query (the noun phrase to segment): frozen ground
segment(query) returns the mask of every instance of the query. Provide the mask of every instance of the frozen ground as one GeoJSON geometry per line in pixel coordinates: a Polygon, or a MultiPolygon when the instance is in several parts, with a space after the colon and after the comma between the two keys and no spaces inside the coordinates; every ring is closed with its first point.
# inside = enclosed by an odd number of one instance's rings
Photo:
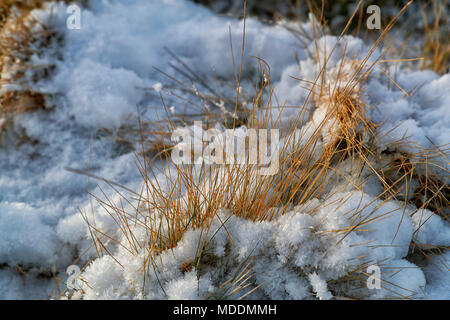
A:
{"type": "MultiPolygon", "coordinates": [[[[95,224],[102,230],[113,232],[113,222],[96,202],[89,199],[88,191],[99,194],[98,181],[67,171],[66,167],[80,169],[138,190],[142,180],[135,164],[135,156],[126,145],[113,139],[118,127],[135,126],[137,105],[146,119],[155,121],[166,117],[160,98],[160,91],[177,113],[195,113],[204,111],[166,93],[166,88],[174,83],[155,68],[174,75],[177,61],[165,48],[169,49],[206,80],[214,83],[214,78],[233,79],[234,75],[229,38],[231,29],[235,60],[240,60],[243,22],[215,15],[206,9],[186,1],[154,0],[129,0],[125,1],[94,1],[89,8],[82,10],[82,30],[66,29],[66,5],[50,4],[43,10],[33,12],[34,16],[64,35],[63,45],[55,44],[31,58],[35,65],[49,63],[57,65],[51,77],[30,85],[36,90],[47,93],[52,110],[19,115],[3,138],[0,156],[0,299],[46,298],[55,286],[52,272],[59,272],[59,277],[91,244],[88,229],[79,212],[96,213],[95,224]],[[17,137],[25,133],[34,143],[17,144],[17,137]]],[[[431,217],[423,226],[409,207],[403,215],[402,203],[392,200],[382,204],[375,200],[377,185],[362,191],[344,190],[334,199],[348,199],[344,204],[315,200],[271,222],[255,223],[230,217],[227,228],[236,246],[225,255],[228,238],[223,229],[210,240],[212,254],[224,260],[224,265],[236,265],[255,255],[255,284],[265,284],[250,297],[280,299],[331,298],[333,292],[364,298],[390,298],[392,286],[381,290],[349,289],[349,283],[332,283],[348,273],[356,263],[383,261],[382,278],[395,286],[399,295],[417,298],[450,299],[448,252],[435,259],[440,262],[423,270],[404,259],[413,237],[435,246],[450,246],[450,225],[438,216],[425,211],[431,217]],[[360,209],[369,214],[378,205],[376,215],[388,214],[386,218],[373,224],[369,233],[354,232],[325,256],[325,250],[337,242],[335,238],[318,236],[321,231],[349,227],[349,212],[360,209]],[[308,215],[308,205],[319,208],[313,216],[308,215]]],[[[370,111],[371,119],[379,124],[381,150],[401,137],[408,137],[425,147],[448,144],[450,140],[450,74],[440,75],[430,71],[409,71],[405,67],[397,73],[396,82],[407,91],[418,89],[410,98],[392,84],[388,89],[386,77],[376,69],[363,91],[367,103],[378,107],[370,111]]],[[[114,257],[127,263],[123,270],[109,255],[96,259],[82,276],[90,285],[83,298],[204,298],[216,290],[219,282],[227,277],[216,270],[206,270],[199,279],[194,271],[182,273],[178,266],[193,256],[199,237],[211,237],[190,230],[173,252],[161,254],[161,264],[150,275],[150,284],[143,294],[137,289],[143,286],[139,270],[145,251],[132,255],[120,248],[114,248],[114,257]],[[163,272],[165,281],[161,286],[155,285],[163,272]]],[[[253,56],[261,56],[269,63],[277,100],[294,106],[303,104],[308,92],[292,76],[313,81],[320,68],[307,54],[308,48],[299,47],[296,38],[282,27],[265,25],[253,19],[247,19],[244,72],[251,75],[257,67],[253,56]],[[298,54],[300,69],[294,57],[294,50],[298,54]]],[[[345,37],[347,56],[364,57],[369,49],[358,38],[345,37]]],[[[331,84],[344,48],[340,44],[327,66],[331,84]]],[[[331,48],[336,38],[327,36],[319,41],[319,49],[331,48]]],[[[94,253],[93,248],[76,263],[82,267],[94,253]]],[[[281,114],[286,123],[295,112],[294,108],[281,114]]],[[[320,119],[322,110],[318,107],[309,125],[320,119]]],[[[417,151],[416,145],[403,145],[404,151],[417,151]]],[[[116,194],[102,183],[102,188],[114,199],[116,194]]],[[[144,243],[146,233],[136,230],[144,243]]],[[[310,24],[305,23],[304,28],[310,33],[310,24]]],[[[227,212],[223,212],[222,221],[227,219],[227,212]]],[[[215,221],[211,230],[221,225],[215,221]]]]}

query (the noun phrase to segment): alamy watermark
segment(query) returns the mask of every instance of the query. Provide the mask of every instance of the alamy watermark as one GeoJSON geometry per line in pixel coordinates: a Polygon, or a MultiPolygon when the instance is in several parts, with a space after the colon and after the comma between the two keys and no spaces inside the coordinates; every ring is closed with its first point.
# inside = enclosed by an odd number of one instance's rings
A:
{"type": "Polygon", "coordinates": [[[371,5],[367,7],[366,12],[366,13],[371,15],[367,18],[367,20],[366,25],[369,30],[377,29],[377,30],[381,29],[381,11],[379,6],[375,5],[371,5]]]}
{"type": "Polygon", "coordinates": [[[376,289],[381,289],[381,270],[379,266],[375,265],[370,265],[366,270],[368,274],[370,274],[366,282],[367,288],[371,290],[376,289]]]}
{"type": "Polygon", "coordinates": [[[81,9],[78,5],[74,4],[71,4],[71,5],[67,7],[66,12],[69,16],[66,20],[66,25],[69,30],[77,30],[81,29],[81,9]]]}
{"type": "Polygon", "coordinates": [[[211,128],[203,131],[202,121],[194,121],[194,126],[190,128],[178,128],[172,132],[171,141],[177,143],[172,150],[171,157],[173,162],[178,165],[191,164],[239,165],[254,165],[258,166],[258,175],[273,175],[277,173],[279,169],[279,147],[280,135],[278,129],[248,129],[243,127],[232,129],[221,130],[216,128],[211,128]]]}
{"type": "Polygon", "coordinates": [[[79,278],[81,272],[80,268],[76,265],[71,265],[67,268],[66,272],[69,276],[66,282],[67,289],[72,290],[76,290],[81,288],[81,281],[79,278]]]}

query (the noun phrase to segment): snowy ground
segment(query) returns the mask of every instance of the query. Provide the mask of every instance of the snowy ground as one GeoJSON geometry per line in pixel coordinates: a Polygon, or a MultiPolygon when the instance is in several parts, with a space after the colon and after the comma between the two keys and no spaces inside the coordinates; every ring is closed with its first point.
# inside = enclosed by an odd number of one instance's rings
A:
{"type": "MultiPolygon", "coordinates": [[[[46,298],[57,285],[52,275],[57,273],[63,280],[58,287],[64,291],[64,271],[71,264],[85,265],[95,254],[87,226],[79,212],[95,213],[97,228],[113,232],[113,222],[96,201],[89,198],[88,191],[99,194],[98,181],[67,171],[66,167],[85,170],[138,191],[143,182],[128,144],[113,139],[117,129],[137,124],[137,105],[144,119],[156,121],[166,117],[161,101],[160,92],[176,113],[199,113],[202,108],[171,96],[166,89],[174,83],[157,69],[176,75],[177,60],[167,52],[166,47],[207,81],[214,83],[215,79],[234,79],[234,74],[229,39],[231,31],[235,59],[240,60],[243,21],[219,16],[188,1],[153,0],[128,0],[124,1],[92,1],[90,8],[82,10],[82,27],[79,31],[66,29],[66,5],[52,3],[33,15],[65,37],[62,44],[54,44],[32,57],[33,65],[56,64],[56,69],[49,78],[30,84],[36,91],[46,93],[51,110],[23,114],[17,117],[4,136],[0,154],[0,299],[23,299],[46,298]],[[17,138],[24,133],[35,143],[27,142],[17,147],[17,138]],[[81,261],[75,261],[82,252],[81,261]]],[[[227,229],[236,245],[230,249],[229,238],[217,219],[213,222],[211,235],[192,230],[186,234],[174,251],[162,253],[156,268],[149,272],[148,283],[143,284],[139,268],[145,256],[145,250],[133,255],[121,247],[114,248],[113,257],[127,264],[122,268],[108,255],[96,259],[82,275],[88,284],[82,297],[87,299],[106,298],[192,299],[208,297],[228,275],[224,270],[203,270],[200,278],[195,271],[181,272],[179,266],[194,255],[199,238],[208,237],[212,254],[231,268],[254,256],[255,286],[264,283],[250,298],[288,299],[329,298],[346,295],[362,298],[380,298],[410,296],[414,298],[450,299],[450,275],[448,271],[449,251],[434,258],[435,262],[422,269],[405,259],[412,239],[436,246],[450,247],[450,224],[427,210],[410,217],[415,208],[403,210],[403,202],[392,200],[383,203],[376,199],[378,185],[374,183],[360,192],[346,188],[327,200],[314,200],[271,222],[254,223],[221,213],[221,221],[227,220],[227,229]],[[355,264],[382,261],[382,278],[391,284],[380,290],[355,289],[350,283],[335,281],[347,275],[355,264]],[[336,237],[318,235],[323,231],[344,228],[350,225],[351,212],[362,209],[362,215],[388,213],[386,217],[372,224],[370,233],[353,232],[327,254],[326,249],[336,244],[336,237]],[[163,285],[155,285],[161,278],[165,279],[163,285]],[[312,216],[309,207],[318,208],[312,216]]],[[[390,143],[405,136],[423,146],[444,145],[450,143],[450,74],[439,75],[431,71],[409,71],[406,62],[396,74],[396,81],[405,91],[418,90],[409,98],[395,86],[387,87],[387,79],[380,70],[375,70],[364,90],[366,102],[377,107],[369,111],[371,119],[380,124],[379,148],[386,149],[390,143]]],[[[302,105],[308,93],[303,85],[290,76],[313,81],[320,68],[306,52],[315,48],[312,42],[304,49],[290,32],[280,26],[265,25],[253,19],[247,19],[244,73],[251,75],[257,67],[253,56],[261,56],[269,63],[277,101],[294,106],[302,105]],[[295,60],[294,51],[298,54],[299,66],[295,60]]],[[[345,37],[334,53],[327,67],[332,84],[346,42],[346,55],[364,57],[370,48],[357,38],[345,37]]],[[[319,42],[320,50],[333,47],[336,37],[324,37],[319,42]]],[[[282,118],[285,123],[296,113],[295,108],[283,111],[282,118]]],[[[323,111],[318,107],[307,126],[319,121],[323,111]]],[[[119,199],[113,190],[104,184],[99,184],[110,197],[119,199]]],[[[413,144],[398,147],[403,151],[418,151],[413,144]]],[[[145,232],[135,228],[140,241],[145,242],[145,232]]],[[[304,22],[305,32],[311,32],[311,24],[304,22]]],[[[377,50],[370,59],[374,59],[381,53],[377,50]]],[[[11,88],[2,86],[3,93],[11,88]]]]}

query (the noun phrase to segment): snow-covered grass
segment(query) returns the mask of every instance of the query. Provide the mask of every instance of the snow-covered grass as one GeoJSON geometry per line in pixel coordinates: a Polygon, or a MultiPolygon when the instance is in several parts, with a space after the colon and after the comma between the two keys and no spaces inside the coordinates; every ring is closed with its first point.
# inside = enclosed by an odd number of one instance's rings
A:
{"type": "MultiPolygon", "coordinates": [[[[62,41],[39,44],[40,53],[26,55],[28,71],[44,63],[54,65],[53,72],[34,81],[31,73],[21,78],[32,91],[40,93],[52,110],[16,114],[5,128],[6,140],[0,152],[0,161],[5,171],[0,174],[0,298],[37,298],[37,291],[57,297],[89,299],[196,299],[200,298],[327,299],[448,298],[448,272],[443,271],[450,241],[448,214],[448,135],[449,74],[441,76],[433,72],[408,70],[408,61],[393,61],[379,46],[386,35],[385,31],[373,45],[351,36],[330,36],[312,15],[307,23],[284,22],[272,27],[249,17],[245,20],[220,17],[187,1],[130,1],[92,2],[82,13],[82,30],[65,29],[65,4],[50,4],[32,13],[42,27],[56,33],[62,41]],[[249,129],[280,128],[280,169],[275,175],[261,176],[254,165],[177,165],[170,160],[170,131],[179,130],[198,138],[198,129],[189,122],[203,119],[204,128],[234,128],[236,135],[244,135],[249,129]],[[81,287],[74,291],[67,291],[65,270],[70,263],[83,267],[81,287]],[[380,266],[382,288],[371,290],[366,286],[367,266],[380,266]],[[23,134],[29,138],[17,145],[17,136],[23,134]]],[[[18,89],[2,85],[3,95],[18,89]]]]}
{"type": "Polygon", "coordinates": [[[49,66],[42,66],[39,71],[30,71],[27,65],[34,49],[46,46],[45,40],[53,35],[43,29],[38,32],[32,28],[37,23],[20,12],[14,12],[9,14],[6,22],[1,29],[0,40],[0,53],[1,59],[0,66],[2,74],[2,91],[0,113],[0,134],[8,124],[9,125],[15,115],[45,107],[45,103],[43,95],[30,89],[23,79],[28,72],[28,79],[32,75],[37,75],[40,70],[43,73],[48,72],[49,66]]]}

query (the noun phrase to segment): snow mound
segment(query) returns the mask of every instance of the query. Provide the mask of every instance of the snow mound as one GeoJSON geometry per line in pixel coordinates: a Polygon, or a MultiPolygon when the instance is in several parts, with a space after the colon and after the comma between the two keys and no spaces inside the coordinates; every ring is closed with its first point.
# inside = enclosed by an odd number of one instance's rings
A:
{"type": "MultiPolygon", "coordinates": [[[[111,292],[115,292],[114,298],[142,298],[157,299],[204,298],[222,296],[237,298],[239,294],[227,296],[220,288],[234,274],[239,274],[250,261],[253,276],[249,290],[254,290],[251,297],[263,299],[331,299],[335,295],[359,298],[401,298],[407,296],[416,298],[423,297],[422,290],[426,283],[422,271],[411,263],[403,259],[407,254],[413,233],[413,227],[408,211],[404,217],[401,203],[396,201],[383,202],[358,191],[338,194],[323,203],[315,199],[270,222],[253,222],[239,218],[224,211],[216,217],[209,230],[189,230],[175,248],[164,252],[150,262],[145,280],[140,270],[149,253],[145,247],[133,254],[126,247],[126,240],[113,252],[114,260],[108,255],[94,261],[80,277],[85,284],[82,288],[84,298],[112,299],[111,292]],[[382,271],[382,285],[380,290],[360,289],[358,293],[349,285],[345,277],[349,275],[365,277],[355,269],[360,265],[377,265],[382,271]],[[183,267],[187,261],[195,261],[201,250],[204,258],[196,272],[187,270],[183,267]],[[364,223],[357,224],[351,219],[356,210],[364,223]],[[315,213],[301,212],[307,208],[318,205],[321,209],[315,213]],[[350,227],[356,227],[356,231],[349,233],[343,231],[350,227]],[[200,250],[200,243],[207,244],[200,250]]],[[[136,239],[141,244],[149,242],[148,236],[136,229],[136,239]]]]}

